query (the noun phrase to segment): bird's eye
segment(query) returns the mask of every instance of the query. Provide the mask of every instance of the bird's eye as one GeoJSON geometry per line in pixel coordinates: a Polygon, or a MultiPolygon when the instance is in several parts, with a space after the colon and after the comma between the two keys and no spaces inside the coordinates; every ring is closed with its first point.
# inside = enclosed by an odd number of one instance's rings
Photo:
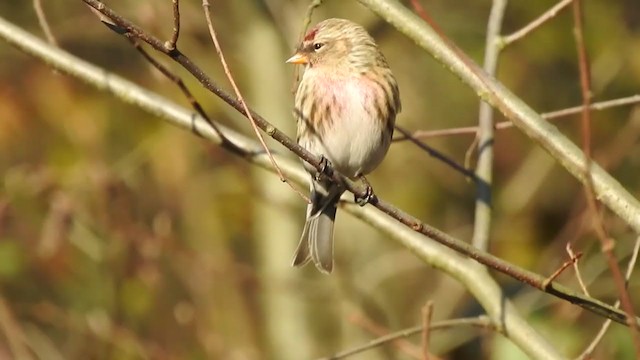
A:
{"type": "Polygon", "coordinates": [[[314,50],[316,50],[316,51],[323,47],[325,45],[322,43],[314,43],[313,46],[314,50]]]}

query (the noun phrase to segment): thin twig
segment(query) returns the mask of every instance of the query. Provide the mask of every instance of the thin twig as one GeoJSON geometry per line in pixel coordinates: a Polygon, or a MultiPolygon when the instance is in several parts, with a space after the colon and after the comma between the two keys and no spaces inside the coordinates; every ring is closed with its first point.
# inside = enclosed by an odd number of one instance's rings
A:
{"type": "Polygon", "coordinates": [[[453,160],[449,158],[445,155],[426,144],[414,137],[405,129],[397,125],[396,124],[395,129],[402,134],[406,139],[410,141],[418,147],[426,152],[431,156],[441,161],[456,171],[471,179],[475,182],[479,181],[474,172],[457,163],[453,160]]]}
{"type": "MultiPolygon", "coordinates": [[[[423,332],[423,325],[419,325],[414,327],[387,334],[376,339],[372,340],[365,344],[346,350],[340,352],[330,356],[318,360],[336,360],[343,359],[348,357],[374,348],[396,340],[402,338],[406,338],[423,332]]],[[[495,326],[491,322],[487,316],[481,316],[477,317],[473,317],[448,320],[434,322],[430,324],[430,330],[433,331],[442,330],[462,326],[468,326],[496,330],[495,326]]]]}
{"type": "MultiPolygon", "coordinates": [[[[299,35],[298,40],[298,44],[302,43],[304,37],[311,22],[312,15],[316,8],[322,5],[323,0],[313,0],[308,6],[306,12],[303,22],[302,29],[299,35]]],[[[292,94],[295,94],[300,77],[300,72],[301,66],[294,66],[294,73],[291,91],[292,94]]]]}
{"type": "Polygon", "coordinates": [[[509,35],[503,37],[501,43],[502,47],[506,47],[514,42],[523,38],[546,22],[553,18],[563,9],[572,3],[573,0],[562,0],[536,19],[521,29],[509,35]]]}
{"type": "Polygon", "coordinates": [[[428,301],[422,310],[422,324],[423,328],[422,337],[422,347],[423,353],[422,351],[423,360],[430,360],[430,355],[429,348],[431,329],[431,321],[433,313],[433,301],[428,301]]]}
{"type": "MultiPolygon", "coordinates": [[[[383,326],[364,316],[359,314],[355,314],[349,318],[353,323],[362,328],[366,331],[378,337],[383,336],[388,333],[388,329],[383,326]]],[[[411,342],[403,338],[398,338],[390,342],[390,344],[396,347],[399,351],[416,360],[420,360],[421,358],[420,349],[411,342]]]]}
{"type": "Polygon", "coordinates": [[[311,20],[313,13],[317,7],[321,6],[323,2],[323,0],[313,0],[309,5],[306,12],[303,22],[302,31],[299,37],[299,42],[302,42],[302,40],[311,22],[311,20]]]}
{"type": "Polygon", "coordinates": [[[33,5],[39,24],[43,31],[48,42],[54,46],[58,46],[58,43],[50,27],[44,11],[42,5],[41,0],[33,0],[33,5]]]}
{"type": "Polygon", "coordinates": [[[578,280],[580,287],[585,295],[590,296],[591,296],[584,282],[578,265],[578,261],[577,261],[582,255],[582,253],[575,254],[572,249],[571,242],[567,242],[567,244],[565,248],[570,257],[573,261],[573,265],[577,280],[578,280]]]}
{"type": "Polygon", "coordinates": [[[478,133],[476,133],[472,141],[465,152],[464,160],[463,165],[466,168],[471,168],[472,166],[473,155],[475,154],[475,150],[477,147],[478,142],[479,144],[479,138],[477,134],[478,133]]]}
{"type": "Polygon", "coordinates": [[[169,41],[165,42],[165,47],[170,51],[176,49],[177,43],[179,37],[180,29],[180,19],[179,0],[173,0],[173,23],[174,23],[172,35],[169,41]]]}
{"type": "MultiPolygon", "coordinates": [[[[445,136],[460,135],[472,135],[478,133],[478,126],[472,126],[468,127],[463,127],[446,129],[428,130],[417,130],[410,135],[418,139],[422,139],[445,136]]],[[[632,105],[640,103],[640,95],[634,95],[617,99],[603,101],[590,104],[589,109],[599,111],[622,106],[632,105]]],[[[580,114],[585,107],[581,105],[577,106],[541,114],[542,118],[549,120],[561,118],[571,115],[580,114]]],[[[503,121],[495,124],[495,129],[498,130],[513,128],[514,124],[510,121],[503,121]]],[[[409,138],[405,136],[399,136],[393,139],[394,142],[406,141],[409,138]]]]}
{"type": "Polygon", "coordinates": [[[445,39],[444,33],[438,24],[433,19],[424,8],[421,4],[419,0],[411,0],[410,2],[415,11],[418,16],[428,24],[439,34],[445,39]]]}
{"type": "MultiPolygon", "coordinates": [[[[182,92],[193,109],[205,120],[224,142],[226,139],[218,127],[208,116],[200,104],[187,87],[182,78],[172,72],[146,52],[134,37],[128,34],[124,34],[138,52],[151,64],[167,78],[176,84],[176,85],[182,92]]],[[[195,127],[193,127],[194,133],[200,135],[195,127]]]]}
{"type": "MultiPolygon", "coordinates": [[[[640,103],[640,95],[633,95],[626,97],[593,103],[589,103],[589,110],[603,110],[615,107],[637,104],[640,103]]],[[[541,116],[547,120],[581,113],[585,107],[582,105],[573,107],[542,114],[541,116]]]]}
{"type": "MultiPolygon", "coordinates": [[[[591,100],[591,82],[588,56],[584,40],[584,34],[582,0],[573,0],[574,33],[579,61],[581,93],[583,102],[582,121],[582,133],[583,151],[586,163],[584,174],[586,180],[584,189],[590,211],[594,220],[594,230],[601,243],[603,253],[608,263],[616,287],[620,297],[622,308],[627,314],[628,319],[635,319],[635,311],[621,271],[614,253],[615,242],[607,233],[598,209],[591,171],[592,164],[591,153],[591,119],[589,107],[591,100]]],[[[640,359],[640,330],[637,323],[633,320],[628,323],[636,353],[636,357],[640,359]]]]}
{"type": "Polygon", "coordinates": [[[568,267],[575,263],[582,255],[582,253],[579,253],[575,256],[571,256],[571,258],[563,263],[557,270],[544,281],[544,284],[550,284],[568,267]]]}
{"type": "MultiPolygon", "coordinates": [[[[612,323],[611,319],[607,319],[603,324],[595,337],[577,359],[581,360],[585,360],[590,358],[595,349],[602,339],[606,333],[606,332],[612,323]]],[[[627,284],[631,277],[640,252],[640,237],[637,237],[635,243],[629,263],[628,261],[625,277],[627,284]]],[[[614,306],[617,307],[620,305],[620,300],[617,300],[614,306]]]]}
{"type": "Polygon", "coordinates": [[[208,28],[218,56],[223,66],[226,75],[233,88],[234,92],[246,114],[259,141],[262,145],[278,174],[280,181],[284,182],[309,204],[310,202],[309,198],[305,195],[286,178],[277,164],[273,156],[262,135],[258,126],[234,80],[227,64],[216,34],[210,14],[210,5],[208,0],[203,0],[202,4],[208,28]]]}

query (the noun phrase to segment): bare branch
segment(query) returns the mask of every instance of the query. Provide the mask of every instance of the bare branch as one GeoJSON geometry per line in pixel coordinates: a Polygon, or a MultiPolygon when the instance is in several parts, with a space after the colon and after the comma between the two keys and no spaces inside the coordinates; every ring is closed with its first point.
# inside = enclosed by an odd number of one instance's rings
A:
{"type": "MultiPolygon", "coordinates": [[[[351,322],[362,328],[366,331],[376,336],[384,336],[388,331],[385,327],[362,315],[358,314],[355,314],[350,317],[351,322]]],[[[397,348],[401,352],[411,358],[417,360],[421,359],[420,349],[411,342],[403,338],[397,338],[389,342],[389,343],[397,348]]]]}
{"type": "Polygon", "coordinates": [[[556,16],[559,12],[565,8],[573,2],[573,0],[562,0],[536,19],[521,29],[515,32],[510,35],[503,37],[501,44],[503,48],[523,38],[538,28],[543,24],[556,16]]]}
{"type": "Polygon", "coordinates": [[[585,295],[590,296],[590,294],[583,280],[578,264],[578,260],[582,255],[582,253],[575,254],[572,249],[571,242],[567,242],[567,244],[565,248],[567,252],[572,260],[575,259],[573,262],[574,272],[575,270],[577,280],[578,280],[580,287],[585,295]]]}
{"type": "Polygon", "coordinates": [[[58,43],[50,27],[43,8],[42,5],[41,0],[33,0],[33,5],[39,24],[43,31],[49,43],[54,46],[58,46],[58,43]]]}
{"type": "Polygon", "coordinates": [[[480,181],[476,176],[476,174],[463,166],[458,164],[453,160],[426,144],[422,142],[414,137],[406,130],[396,124],[395,129],[403,135],[405,139],[409,140],[419,148],[423,150],[433,157],[441,161],[450,167],[459,172],[465,176],[471,179],[475,182],[480,181]]]}
{"type": "MultiPolygon", "coordinates": [[[[336,360],[343,359],[348,357],[374,348],[396,340],[402,338],[406,338],[423,332],[424,328],[422,324],[421,325],[391,333],[373,340],[365,344],[348,350],[342,351],[330,356],[318,360],[336,360]]],[[[465,326],[470,326],[479,328],[496,330],[488,317],[484,316],[474,317],[447,320],[434,322],[430,324],[430,330],[433,331],[444,330],[456,327],[465,326]]]]}
{"type": "Polygon", "coordinates": [[[573,264],[575,264],[578,259],[582,256],[582,253],[578,253],[577,256],[575,256],[571,255],[570,259],[566,261],[551,275],[546,279],[545,280],[545,284],[549,284],[553,282],[564,270],[573,264]]]}
{"type": "Polygon", "coordinates": [[[173,4],[173,22],[174,24],[173,29],[172,36],[169,41],[165,43],[165,47],[170,51],[176,49],[177,43],[179,37],[180,29],[180,17],[179,4],[179,0],[172,0],[173,4]]]}

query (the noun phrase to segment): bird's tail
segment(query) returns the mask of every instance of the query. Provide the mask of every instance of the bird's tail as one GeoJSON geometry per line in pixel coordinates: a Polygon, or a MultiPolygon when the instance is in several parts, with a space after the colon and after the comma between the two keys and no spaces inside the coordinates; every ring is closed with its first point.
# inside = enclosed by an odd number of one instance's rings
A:
{"type": "Polygon", "coordinates": [[[314,264],[321,272],[330,273],[333,267],[333,241],[334,225],[337,208],[337,203],[343,190],[338,187],[332,186],[329,191],[324,191],[318,187],[319,184],[314,182],[311,194],[311,204],[308,205],[306,222],[293,261],[293,266],[301,266],[312,260],[314,264]]]}

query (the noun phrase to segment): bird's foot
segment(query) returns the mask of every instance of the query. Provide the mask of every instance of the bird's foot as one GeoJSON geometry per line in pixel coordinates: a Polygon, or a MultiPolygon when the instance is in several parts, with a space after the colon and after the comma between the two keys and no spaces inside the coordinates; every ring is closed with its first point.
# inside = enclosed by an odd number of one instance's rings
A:
{"type": "Polygon", "coordinates": [[[360,176],[361,181],[365,184],[365,191],[364,195],[360,196],[354,194],[354,202],[360,206],[364,206],[370,202],[375,198],[375,194],[372,187],[364,176],[360,176]]]}
{"type": "Polygon", "coordinates": [[[318,181],[322,179],[322,177],[325,177],[330,178],[333,174],[332,165],[330,161],[325,157],[322,154],[320,157],[320,168],[318,172],[316,172],[315,176],[315,180],[318,181]]]}

